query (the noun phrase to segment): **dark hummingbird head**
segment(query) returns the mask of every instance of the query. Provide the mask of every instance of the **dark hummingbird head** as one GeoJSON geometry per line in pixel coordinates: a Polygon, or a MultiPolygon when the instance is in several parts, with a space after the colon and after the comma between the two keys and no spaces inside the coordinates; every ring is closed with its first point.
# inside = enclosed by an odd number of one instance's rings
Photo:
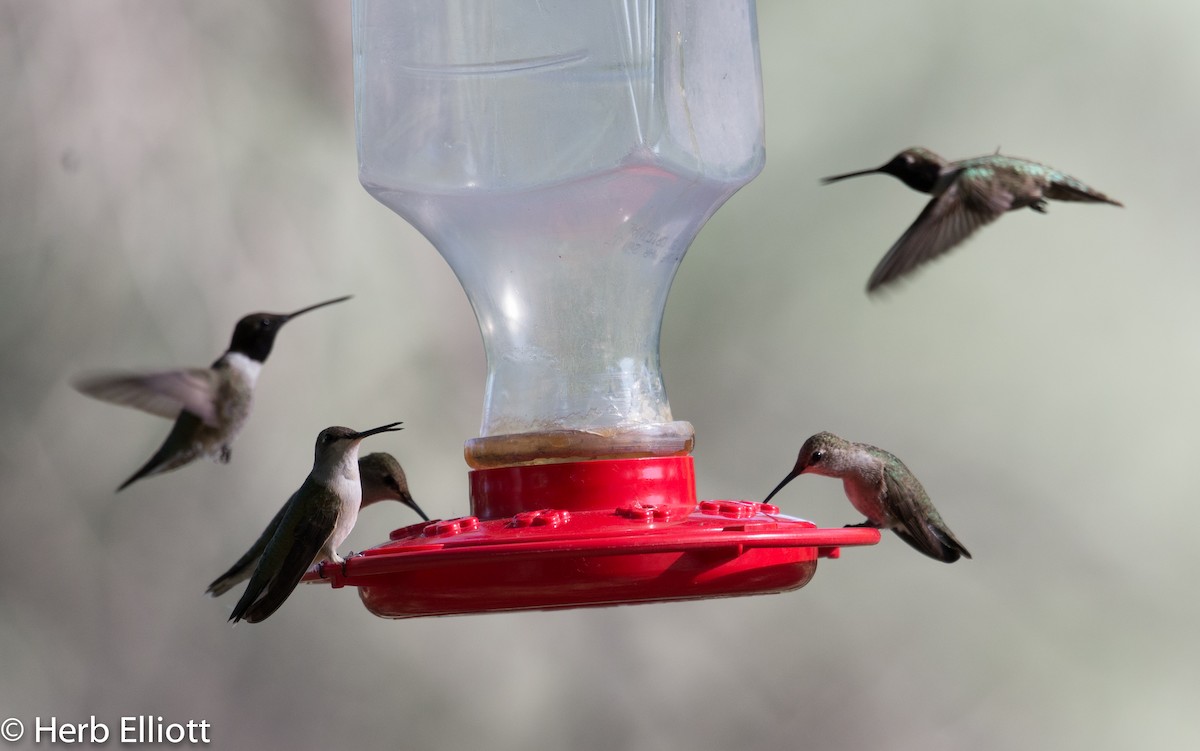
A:
{"type": "Polygon", "coordinates": [[[362,490],[362,506],[385,500],[398,500],[415,511],[424,520],[429,522],[429,518],[416,503],[409,491],[404,471],[399,463],[391,454],[384,452],[377,452],[359,458],[359,471],[362,490]]]}
{"type": "Polygon", "coordinates": [[[798,475],[808,472],[829,476],[840,477],[846,469],[844,448],[848,447],[849,443],[843,439],[829,432],[820,432],[807,439],[801,448],[793,469],[765,499],[764,503],[769,502],[772,497],[798,475]]]}
{"type": "Polygon", "coordinates": [[[322,457],[340,456],[367,437],[384,432],[395,432],[403,429],[399,427],[403,422],[395,422],[365,431],[355,431],[345,427],[335,426],[324,429],[317,437],[315,448],[315,462],[320,465],[322,457]]]}
{"type": "Polygon", "coordinates": [[[296,317],[313,310],[350,299],[348,295],[310,306],[288,314],[256,313],[243,317],[236,326],[228,351],[243,354],[258,362],[264,362],[271,351],[276,335],[285,323],[296,317]]]}
{"type": "Polygon", "coordinates": [[[877,173],[888,174],[900,179],[911,188],[921,192],[930,193],[934,188],[947,162],[936,154],[922,147],[913,147],[899,153],[889,162],[878,168],[852,172],[823,178],[821,183],[826,184],[848,178],[877,173]]]}

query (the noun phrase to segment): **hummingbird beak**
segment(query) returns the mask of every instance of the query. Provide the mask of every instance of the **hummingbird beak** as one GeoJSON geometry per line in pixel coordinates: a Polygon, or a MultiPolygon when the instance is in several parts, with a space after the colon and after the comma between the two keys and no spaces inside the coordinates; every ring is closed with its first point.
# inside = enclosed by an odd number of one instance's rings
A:
{"type": "Polygon", "coordinates": [[[402,425],[402,422],[395,422],[385,425],[365,431],[355,433],[352,440],[361,440],[367,437],[381,433],[388,432],[396,432],[404,429],[396,426],[402,425]]]}
{"type": "Polygon", "coordinates": [[[803,469],[797,466],[776,486],[764,500],[763,503],[767,503],[785,486],[792,480],[802,473],[803,469]]]}
{"type": "Polygon", "coordinates": [[[427,515],[418,505],[412,497],[408,494],[404,494],[402,498],[402,502],[414,511],[426,522],[431,521],[427,515]]]}
{"type": "Polygon", "coordinates": [[[303,308],[290,314],[283,315],[284,321],[286,321],[316,309],[351,299],[352,295],[347,295],[341,297],[329,300],[303,308]]]}
{"type": "Polygon", "coordinates": [[[879,173],[882,172],[882,168],[875,168],[871,169],[863,170],[832,176],[823,178],[821,181],[822,184],[827,184],[849,178],[866,175],[879,173]]]}

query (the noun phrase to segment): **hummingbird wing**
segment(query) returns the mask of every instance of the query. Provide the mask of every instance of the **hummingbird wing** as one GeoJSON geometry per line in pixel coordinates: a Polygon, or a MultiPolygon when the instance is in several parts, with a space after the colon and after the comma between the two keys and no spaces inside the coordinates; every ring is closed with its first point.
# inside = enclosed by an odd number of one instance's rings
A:
{"type": "Polygon", "coordinates": [[[251,623],[260,622],[276,611],[290,595],[314,561],[326,541],[334,531],[340,511],[341,502],[333,490],[308,478],[302,488],[288,500],[279,525],[263,553],[246,589],[229,618],[234,622],[244,619],[251,623]]]}
{"type": "Polygon", "coordinates": [[[894,244],[874,270],[868,282],[868,292],[873,292],[953,248],[981,227],[993,221],[1012,207],[1013,197],[1011,193],[973,180],[954,179],[946,189],[929,202],[915,221],[894,244]]]}
{"type": "Polygon", "coordinates": [[[238,583],[250,577],[279,526],[289,505],[284,504],[250,548],[233,566],[209,585],[206,592],[214,597],[221,596],[238,583]]]}
{"type": "Polygon", "coordinates": [[[901,526],[892,528],[897,535],[912,547],[928,556],[951,564],[962,556],[971,557],[966,548],[954,537],[930,502],[926,493],[914,476],[906,468],[889,464],[885,465],[884,482],[890,510],[901,526]]]}
{"type": "Polygon", "coordinates": [[[81,393],[106,402],[138,409],[151,414],[174,420],[185,409],[199,417],[207,425],[216,426],[215,401],[217,377],[215,372],[207,367],[140,373],[109,373],[86,375],[75,379],[71,384],[81,393]]]}

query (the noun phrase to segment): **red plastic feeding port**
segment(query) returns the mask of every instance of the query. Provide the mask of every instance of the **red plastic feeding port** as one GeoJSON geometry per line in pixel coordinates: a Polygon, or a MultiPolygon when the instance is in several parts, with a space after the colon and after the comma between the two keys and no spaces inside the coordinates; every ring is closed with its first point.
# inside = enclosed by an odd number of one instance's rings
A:
{"type": "Polygon", "coordinates": [[[785,592],[804,586],[815,574],[818,557],[838,558],[840,547],[877,544],[880,532],[867,528],[820,529],[808,521],[781,515],[777,507],[750,501],[724,500],[696,501],[694,469],[691,456],[586,461],[477,470],[470,473],[472,515],[409,526],[391,532],[391,540],[347,560],[346,565],[312,568],[304,580],[359,587],[360,599],[373,614],[389,618],[608,605],[785,592]]]}

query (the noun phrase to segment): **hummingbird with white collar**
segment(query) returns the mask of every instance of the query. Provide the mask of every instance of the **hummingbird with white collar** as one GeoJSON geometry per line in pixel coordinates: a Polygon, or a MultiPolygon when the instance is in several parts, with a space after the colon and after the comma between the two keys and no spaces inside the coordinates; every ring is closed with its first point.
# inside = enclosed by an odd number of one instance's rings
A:
{"type": "Polygon", "coordinates": [[[948,528],[916,476],[893,454],[870,444],[850,442],[826,431],[812,436],[803,444],[793,469],[766,498],[766,503],[793,479],[801,474],[809,473],[842,479],[845,492],[853,507],[866,517],[866,521],[852,526],[890,529],[912,547],[930,557],[950,564],[961,557],[971,558],[970,553],[948,528]]]}
{"type": "Polygon", "coordinates": [[[292,593],[312,564],[325,561],[340,565],[346,562],[336,551],[354,527],[362,500],[362,486],[359,471],[358,451],[361,440],[376,434],[401,430],[399,421],[361,432],[338,426],[326,428],[317,437],[312,470],[301,486],[289,499],[281,512],[273,533],[264,548],[244,593],[234,608],[229,620],[236,623],[242,619],[256,624],[273,614],[292,593]]]}
{"type": "Polygon", "coordinates": [[[1046,213],[1047,200],[1106,203],[1118,206],[1122,204],[1067,174],[1042,164],[997,153],[958,161],[948,161],[928,149],[913,147],[901,152],[881,167],[827,177],[821,181],[826,184],[852,177],[871,174],[887,174],[897,177],[912,189],[934,195],[916,220],[891,247],[871,275],[867,289],[872,293],[954,248],[977,230],[1007,212],[1027,207],[1040,213],[1046,213]]]}
{"type": "Polygon", "coordinates": [[[303,308],[288,314],[256,313],[245,316],[237,323],[228,349],[207,368],[194,368],[135,373],[106,373],[86,375],[74,380],[73,385],[79,391],[94,398],[174,420],[174,426],[156,453],[138,470],[117,488],[118,492],[139,479],[173,470],[202,457],[212,458],[226,464],[231,456],[231,445],[250,416],[256,384],[261,368],[271,351],[278,332],[289,321],[307,312],[350,299],[348,295],[303,308]]]}

